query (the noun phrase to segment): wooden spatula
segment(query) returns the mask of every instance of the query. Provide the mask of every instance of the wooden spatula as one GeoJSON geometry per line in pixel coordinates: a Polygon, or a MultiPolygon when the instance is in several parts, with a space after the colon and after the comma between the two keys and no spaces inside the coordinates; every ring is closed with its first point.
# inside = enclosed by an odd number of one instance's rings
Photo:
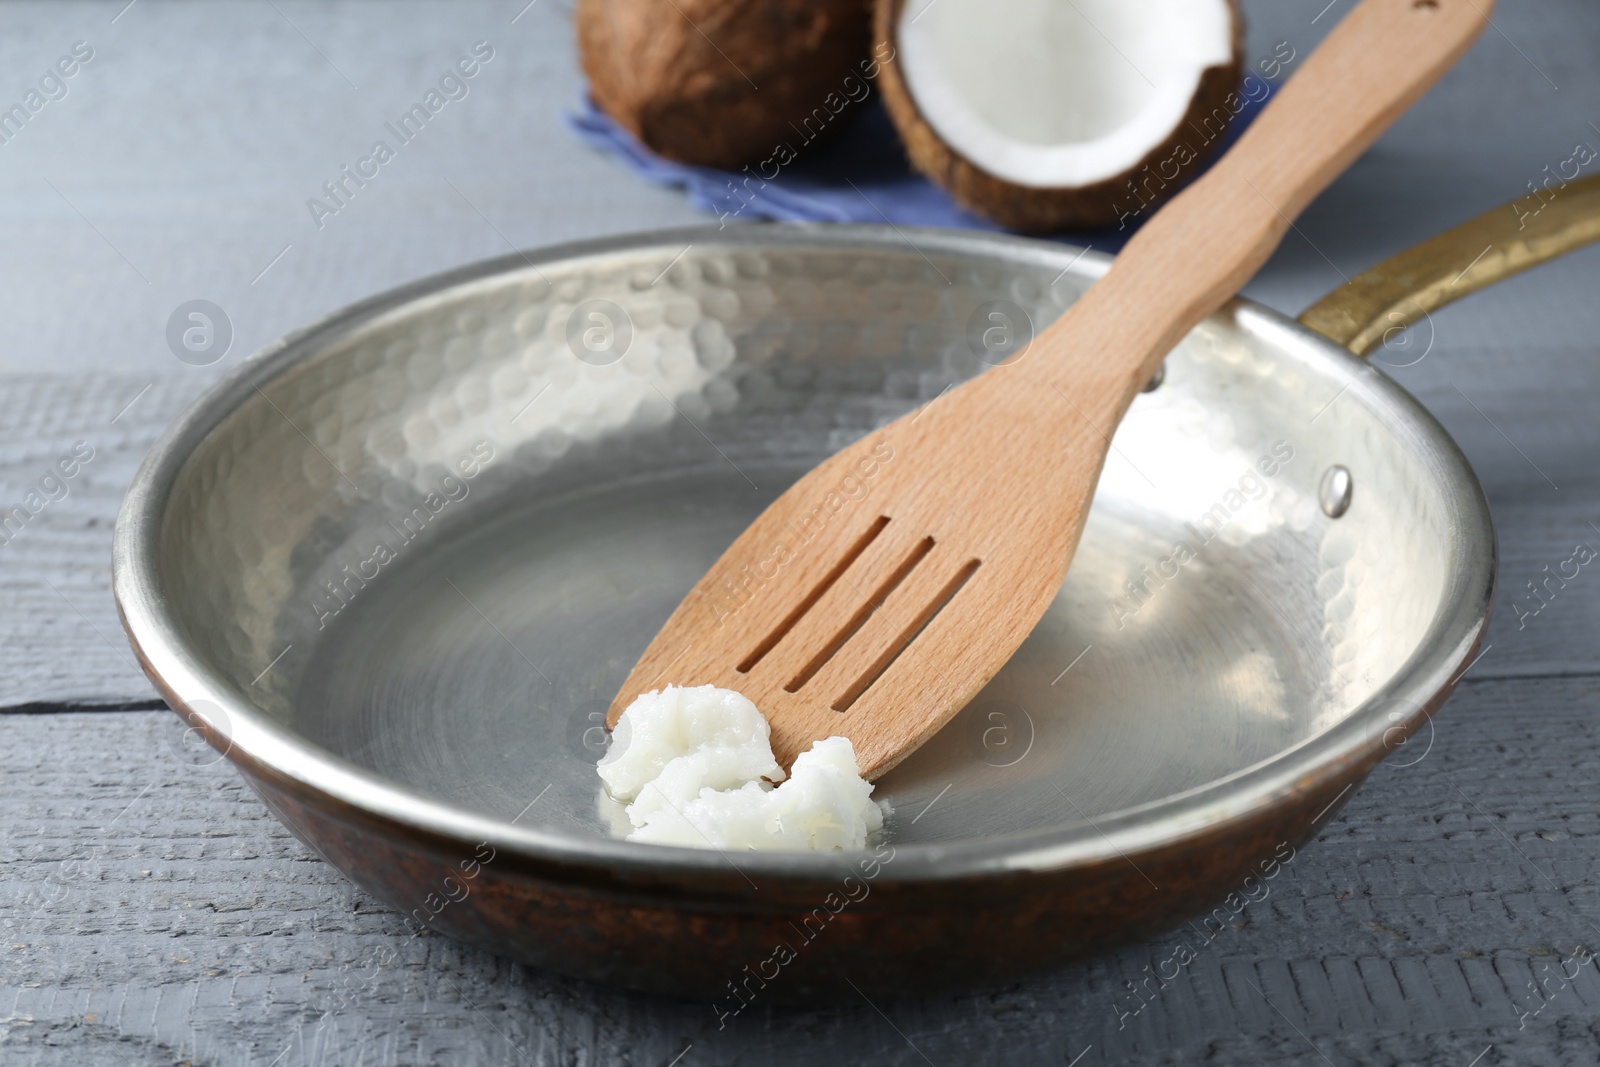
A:
{"type": "Polygon", "coordinates": [[[742,691],[769,717],[776,756],[786,766],[815,739],[841,734],[853,740],[862,773],[876,778],[913,751],[963,707],[1014,653],[1056,596],[1078,542],[1113,432],[1133,399],[1185,333],[1230,298],[1268,258],[1301,210],[1455,62],[1486,25],[1493,0],[1363,0],[1323,42],[1221,161],[1144,225],[1098,282],[1023,353],[833,455],[790,488],[743,533],[685,598],[639,660],[610,709],[609,726],[638,694],[668,684],[713,684],[742,691]]]}

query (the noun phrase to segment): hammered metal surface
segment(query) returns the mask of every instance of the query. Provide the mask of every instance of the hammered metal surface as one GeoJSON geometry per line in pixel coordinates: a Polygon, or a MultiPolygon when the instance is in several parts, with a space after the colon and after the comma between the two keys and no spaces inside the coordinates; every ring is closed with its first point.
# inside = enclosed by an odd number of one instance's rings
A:
{"type": "MultiPolygon", "coordinates": [[[[174,483],[160,542],[161,574],[173,611],[205,662],[292,733],[410,790],[495,819],[596,839],[611,832],[595,790],[599,714],[635,658],[698,574],[786,484],[831,451],[982,369],[987,352],[971,343],[973,314],[993,300],[1021,306],[1040,330],[1103,270],[1103,260],[1017,242],[900,243],[838,230],[761,246],[677,239],[501,271],[326,330],[310,354],[262,385],[200,443],[174,483]],[[629,340],[597,355],[581,340],[596,299],[624,309],[629,340]]],[[[1464,506],[1439,479],[1435,432],[1387,383],[1274,317],[1240,306],[1207,320],[1168,358],[1164,383],[1136,400],[1116,439],[1072,573],[1052,609],[1009,665],[953,724],[879,784],[894,809],[885,832],[898,845],[966,842],[1061,827],[1171,799],[1269,760],[1343,721],[1401,671],[1449,605],[1447,592],[1468,564],[1454,535],[1464,506]],[[1337,523],[1318,507],[1319,477],[1334,463],[1350,468],[1362,489],[1337,523]]],[[[1418,700],[1385,721],[1416,723],[1418,700]]]]}
{"type": "MultiPolygon", "coordinates": [[[[994,362],[982,341],[998,307],[1008,323],[1040,329],[1104,271],[1104,259],[1010,237],[860,227],[745,227],[600,241],[467,267],[350,308],[268,347],[191,408],[154,447],[118,515],[116,595],[137,654],[165,696],[245,773],[283,819],[332,862],[398,909],[494,951],[569,973],[687,996],[716,996],[729,974],[860,873],[855,855],[717,853],[616,842],[594,775],[605,703],[640,650],[697,575],[776,493],[822,456],[994,362]],[[492,849],[479,893],[435,909],[452,858],[492,849]]],[[[1419,406],[1378,372],[1279,315],[1238,303],[1195,329],[1120,428],[1072,574],[1045,619],[993,683],[949,728],[878,784],[892,805],[871,897],[810,951],[807,974],[777,998],[824,996],[844,975],[877,974],[885,991],[946,987],[1020,974],[1197,912],[1280,846],[1299,843],[1442,701],[1481,637],[1492,587],[1494,543],[1482,494],[1459,452],[1419,406]],[[1337,522],[1318,507],[1321,471],[1346,465],[1361,489],[1337,522]]]]}

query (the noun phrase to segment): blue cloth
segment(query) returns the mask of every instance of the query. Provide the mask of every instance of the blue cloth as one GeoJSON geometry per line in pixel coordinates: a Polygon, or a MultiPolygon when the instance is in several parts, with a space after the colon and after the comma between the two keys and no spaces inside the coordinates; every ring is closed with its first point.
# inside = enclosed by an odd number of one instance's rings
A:
{"type": "MultiPolygon", "coordinates": [[[[745,183],[746,173],[678,163],[659,157],[601,111],[586,94],[564,117],[568,129],[584,142],[613,156],[646,181],[685,189],[693,205],[714,215],[740,219],[761,218],[788,221],[884,223],[996,231],[998,226],[961,208],[943,190],[912,169],[882,101],[875,96],[832,138],[788,165],[772,181],[745,183]]],[[[1057,239],[1115,253],[1135,230],[1146,213],[1123,229],[1076,231],[1057,235],[1057,239]]],[[[1244,105],[1222,138],[1225,151],[1271,97],[1268,92],[1256,103],[1241,94],[1244,105]]]]}

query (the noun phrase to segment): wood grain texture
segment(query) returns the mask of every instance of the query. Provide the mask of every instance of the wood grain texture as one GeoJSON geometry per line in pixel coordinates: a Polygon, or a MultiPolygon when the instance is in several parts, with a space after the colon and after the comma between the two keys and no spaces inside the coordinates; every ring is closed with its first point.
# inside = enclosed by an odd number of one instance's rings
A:
{"type": "Polygon", "coordinates": [[[848,1003],[832,1009],[747,1011],[721,1031],[710,1007],[622,994],[505,963],[432,935],[416,936],[401,918],[371,901],[286,833],[224,763],[197,765],[182,758],[179,722],[167,712],[0,717],[0,927],[0,1059],[9,1065],[104,1063],[229,1065],[531,1063],[666,1063],[692,1043],[686,1064],[887,1062],[1064,1064],[1089,1047],[1082,1064],[1338,1064],[1466,1063],[1491,1044],[1495,1063],[1592,1063],[1600,970],[1590,965],[1541,1007],[1525,985],[1581,947],[1600,949],[1600,817],[1590,796],[1570,788],[1600,771],[1600,737],[1589,726],[1600,678],[1467,682],[1418,749],[1382,765],[1317,842],[1300,850],[1248,905],[1201,929],[1175,931],[1027,984],[936,998],[848,1003]],[[1140,1002],[1122,984],[1143,979],[1146,965],[1175,978],[1140,1002]],[[1197,955],[1186,968],[1167,963],[1182,943],[1197,955]]]}
{"type": "Polygon", "coordinates": [[[0,707],[37,702],[77,705],[117,704],[155,696],[131,655],[110,597],[111,537],[119,502],[145,452],[181,407],[203,387],[210,374],[160,376],[17,375],[0,377],[0,508],[28,507],[28,493],[37,492],[38,509],[0,529],[0,595],[7,609],[0,612],[0,707]],[[92,455],[71,478],[61,478],[55,465],[77,448],[92,455]],[[41,490],[41,479],[56,478],[41,490]]]}
{"type": "Polygon", "coordinates": [[[1301,211],[1452,66],[1486,27],[1492,0],[1363,0],[1312,54],[1225,157],[1138,230],[1104,277],[1024,349],[938,399],[853,443],[813,469],[769,506],[699,580],[648,646],[613,700],[606,722],[613,727],[636,697],[666,685],[713,685],[745,693],[771,722],[773,753],[785,768],[814,741],[840,734],[852,740],[860,773],[873,780],[894,767],[961,711],[1011,657],[1056,597],[1078,544],[1115,427],[1179,339],[1236,293],[1270,256],[1301,211]],[[863,485],[871,495],[871,508],[841,509],[863,485]]]}

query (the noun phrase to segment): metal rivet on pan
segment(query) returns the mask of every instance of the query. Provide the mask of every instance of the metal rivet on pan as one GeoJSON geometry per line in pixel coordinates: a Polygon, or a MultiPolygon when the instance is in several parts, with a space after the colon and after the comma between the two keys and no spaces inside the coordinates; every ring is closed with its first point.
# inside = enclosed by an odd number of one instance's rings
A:
{"type": "Polygon", "coordinates": [[[1352,501],[1353,489],[1353,479],[1350,471],[1342,465],[1336,465],[1329,468],[1323,475],[1319,489],[1319,502],[1324,513],[1330,518],[1337,519],[1347,512],[1352,501]]]}
{"type": "Polygon", "coordinates": [[[1163,384],[1165,377],[1165,364],[1164,361],[1161,365],[1143,388],[1141,392],[1146,393],[1153,392],[1163,384]]]}

